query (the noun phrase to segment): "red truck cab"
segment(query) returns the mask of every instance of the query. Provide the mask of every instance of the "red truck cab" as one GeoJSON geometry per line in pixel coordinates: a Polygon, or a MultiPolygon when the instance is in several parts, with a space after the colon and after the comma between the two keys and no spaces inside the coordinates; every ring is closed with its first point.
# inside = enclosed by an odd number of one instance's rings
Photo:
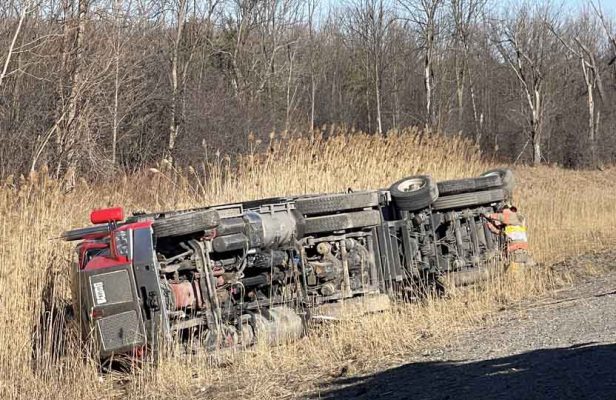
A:
{"type": "Polygon", "coordinates": [[[71,275],[74,307],[79,318],[82,335],[87,342],[98,344],[98,352],[102,358],[121,353],[130,352],[143,347],[152,340],[156,340],[150,329],[158,324],[152,320],[161,317],[156,313],[162,311],[159,285],[155,273],[151,221],[124,222],[124,211],[120,208],[111,208],[91,211],[90,219],[94,226],[65,232],[65,240],[81,240],[77,247],[77,259],[71,275]]]}

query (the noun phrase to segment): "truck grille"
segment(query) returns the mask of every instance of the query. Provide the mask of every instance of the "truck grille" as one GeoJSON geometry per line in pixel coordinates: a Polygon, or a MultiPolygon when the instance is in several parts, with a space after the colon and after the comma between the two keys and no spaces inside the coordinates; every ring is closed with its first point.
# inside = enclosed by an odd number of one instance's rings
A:
{"type": "Polygon", "coordinates": [[[93,304],[96,306],[105,306],[113,304],[125,303],[133,301],[133,294],[131,290],[129,275],[127,270],[120,270],[111,272],[98,274],[90,276],[90,282],[92,290],[93,300],[93,304]]]}
{"type": "Polygon", "coordinates": [[[116,350],[125,347],[134,346],[143,342],[143,337],[141,336],[138,316],[135,310],[132,310],[103,318],[97,321],[98,328],[102,342],[103,350],[107,352],[116,350]]]}

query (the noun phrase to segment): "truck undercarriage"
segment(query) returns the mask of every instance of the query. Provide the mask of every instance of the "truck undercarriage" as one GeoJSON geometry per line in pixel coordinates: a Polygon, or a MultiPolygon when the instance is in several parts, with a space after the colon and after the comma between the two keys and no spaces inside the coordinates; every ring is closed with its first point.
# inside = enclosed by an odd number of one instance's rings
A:
{"type": "Polygon", "coordinates": [[[335,318],[341,304],[363,303],[371,311],[387,310],[391,298],[416,297],[428,288],[437,288],[443,277],[448,276],[462,283],[470,283],[481,277],[504,256],[504,240],[501,234],[491,231],[485,215],[499,211],[512,194],[513,178],[510,170],[493,170],[479,177],[436,183],[427,175],[402,179],[386,190],[282,197],[181,211],[135,214],[125,219],[121,209],[94,210],[91,215],[93,226],[64,232],[64,240],[80,240],[72,273],[74,307],[80,321],[84,340],[95,345],[102,359],[121,354],[141,355],[145,352],[154,353],[165,343],[177,343],[212,350],[228,347],[246,347],[263,340],[273,344],[301,336],[309,319],[335,318]]]}

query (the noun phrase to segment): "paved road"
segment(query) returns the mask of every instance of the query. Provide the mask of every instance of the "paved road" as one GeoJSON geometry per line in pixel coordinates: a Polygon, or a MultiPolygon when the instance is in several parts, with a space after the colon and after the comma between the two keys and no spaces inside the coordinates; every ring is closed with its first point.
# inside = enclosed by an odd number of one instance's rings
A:
{"type": "Polygon", "coordinates": [[[328,399],[528,399],[616,399],[616,272],[609,272],[599,278],[579,282],[573,287],[558,291],[553,297],[538,302],[519,305],[517,309],[500,312],[494,324],[468,332],[446,348],[436,349],[427,354],[412,357],[408,363],[366,376],[342,378],[322,390],[316,397],[328,399]]]}

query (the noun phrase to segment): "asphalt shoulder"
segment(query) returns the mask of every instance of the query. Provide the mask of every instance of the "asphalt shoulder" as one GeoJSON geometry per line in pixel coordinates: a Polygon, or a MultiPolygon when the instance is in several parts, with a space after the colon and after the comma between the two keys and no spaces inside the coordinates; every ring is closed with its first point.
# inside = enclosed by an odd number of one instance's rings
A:
{"type": "Polygon", "coordinates": [[[585,399],[616,399],[616,284],[616,271],[611,270],[601,275],[577,280],[575,284],[551,293],[542,299],[517,304],[496,314],[488,324],[471,329],[442,346],[409,357],[408,362],[366,375],[341,378],[328,384],[313,398],[332,399],[585,399]]]}

